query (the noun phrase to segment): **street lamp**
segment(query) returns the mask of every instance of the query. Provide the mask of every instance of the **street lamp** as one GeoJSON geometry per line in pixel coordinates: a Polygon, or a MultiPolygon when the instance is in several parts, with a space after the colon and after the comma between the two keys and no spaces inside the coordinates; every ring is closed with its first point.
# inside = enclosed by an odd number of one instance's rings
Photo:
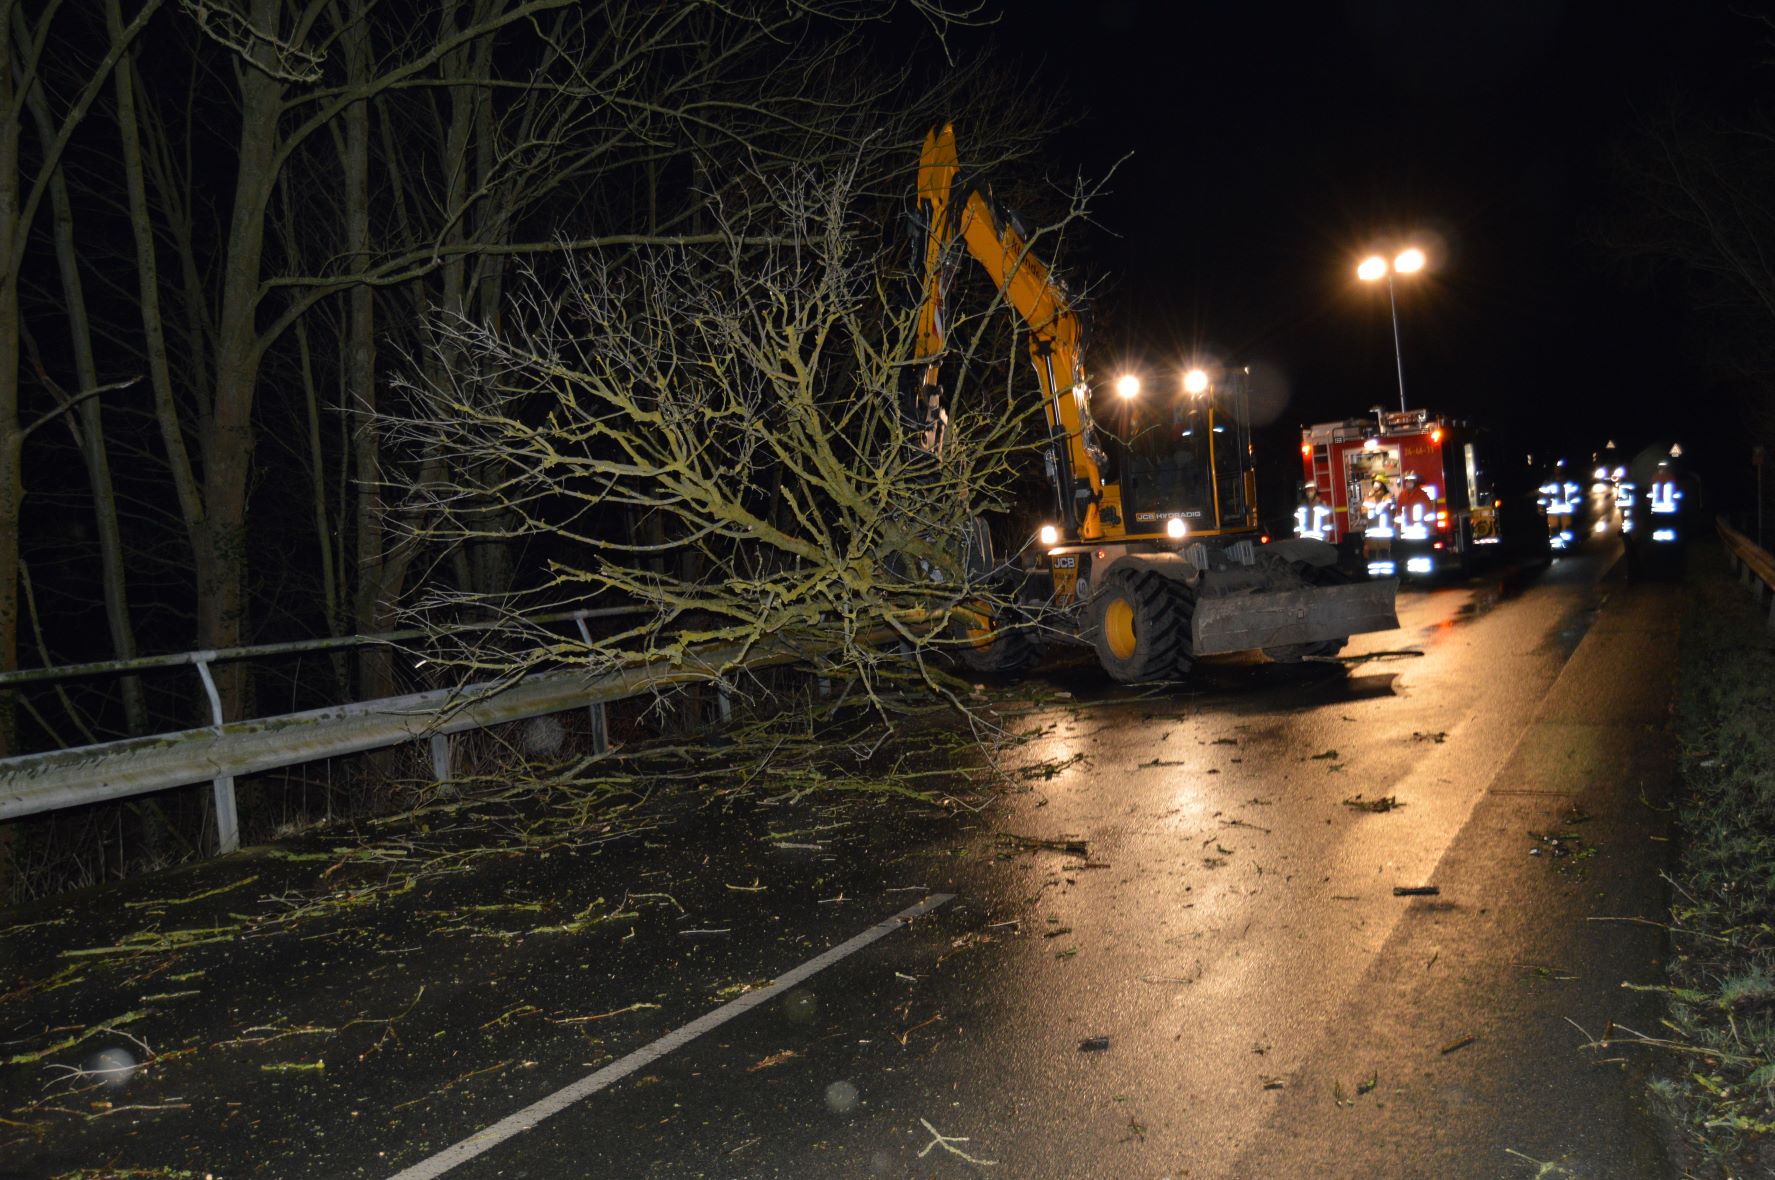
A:
{"type": "Polygon", "coordinates": [[[1396,298],[1393,279],[1394,274],[1414,274],[1423,270],[1427,261],[1424,252],[1420,248],[1412,247],[1402,251],[1389,263],[1386,258],[1376,255],[1363,260],[1357,268],[1357,277],[1364,282],[1374,282],[1386,277],[1395,346],[1396,367],[1401,411],[1406,410],[1406,402],[1396,298]]]}

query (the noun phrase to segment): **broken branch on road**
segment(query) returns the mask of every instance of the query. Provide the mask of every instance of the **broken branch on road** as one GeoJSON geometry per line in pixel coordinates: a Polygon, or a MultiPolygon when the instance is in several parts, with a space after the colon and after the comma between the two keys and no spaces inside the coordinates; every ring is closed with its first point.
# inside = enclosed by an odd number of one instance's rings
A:
{"type": "Polygon", "coordinates": [[[1406,806],[1398,801],[1395,796],[1386,796],[1366,801],[1360,793],[1342,801],[1343,805],[1352,809],[1372,813],[1384,813],[1406,806]]]}
{"type": "Polygon", "coordinates": [[[1076,837],[1041,838],[1025,836],[1013,833],[1000,833],[998,838],[1000,843],[1025,851],[1055,851],[1089,858],[1088,843],[1085,839],[1076,837]]]}
{"type": "Polygon", "coordinates": [[[935,1147],[940,1147],[968,1162],[980,1166],[996,1166],[998,1161],[979,1159],[953,1145],[968,1142],[970,1137],[960,1136],[947,1136],[937,1130],[925,1119],[921,1118],[920,1123],[934,1137],[918,1154],[918,1158],[922,1159],[935,1147]]]}

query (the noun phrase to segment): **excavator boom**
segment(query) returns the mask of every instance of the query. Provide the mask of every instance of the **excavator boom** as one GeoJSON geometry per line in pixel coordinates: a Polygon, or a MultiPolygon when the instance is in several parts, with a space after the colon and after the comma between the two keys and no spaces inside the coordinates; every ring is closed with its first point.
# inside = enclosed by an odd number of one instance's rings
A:
{"type": "Polygon", "coordinates": [[[949,252],[958,240],[988,274],[1028,330],[1030,354],[1038,375],[1061,484],[1062,507],[1083,539],[1094,540],[1104,535],[1099,513],[1104,487],[1101,458],[1091,436],[1082,363],[1082,324],[1060,283],[1031,249],[1009,217],[999,215],[987,197],[975,189],[958,198],[954,191],[960,168],[952,124],[927,133],[918,174],[918,198],[929,226],[926,243],[925,295],[916,321],[919,355],[930,359],[922,384],[928,417],[940,406],[940,364],[946,336],[945,307],[949,252]]]}

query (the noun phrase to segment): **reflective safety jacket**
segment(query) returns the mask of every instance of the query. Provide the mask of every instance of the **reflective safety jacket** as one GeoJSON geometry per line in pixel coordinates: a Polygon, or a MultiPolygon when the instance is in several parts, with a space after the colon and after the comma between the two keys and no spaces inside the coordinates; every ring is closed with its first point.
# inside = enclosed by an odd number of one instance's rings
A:
{"type": "Polygon", "coordinates": [[[1579,485],[1569,482],[1551,481],[1540,486],[1538,490],[1540,494],[1538,502],[1544,507],[1549,515],[1574,515],[1577,509],[1580,493],[1579,485]]]}
{"type": "Polygon", "coordinates": [[[1399,536],[1406,540],[1427,540],[1435,515],[1434,500],[1421,488],[1408,488],[1400,494],[1398,501],[1398,520],[1399,536]]]}
{"type": "Polygon", "coordinates": [[[1378,539],[1389,539],[1395,536],[1394,523],[1396,504],[1391,494],[1381,497],[1365,501],[1364,508],[1368,523],[1364,533],[1366,537],[1378,539]]]}
{"type": "Polygon", "coordinates": [[[1319,540],[1326,540],[1329,534],[1332,512],[1330,506],[1321,501],[1302,503],[1296,510],[1297,536],[1319,540]]]}

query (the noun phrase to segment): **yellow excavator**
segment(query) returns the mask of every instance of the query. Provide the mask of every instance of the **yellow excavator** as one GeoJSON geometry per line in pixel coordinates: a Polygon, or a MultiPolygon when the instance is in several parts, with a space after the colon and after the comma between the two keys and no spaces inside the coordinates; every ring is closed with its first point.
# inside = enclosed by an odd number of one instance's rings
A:
{"type": "MultiPolygon", "coordinates": [[[[1000,571],[1047,633],[1069,633],[1090,643],[1106,672],[1124,683],[1180,678],[1199,656],[1260,649],[1279,662],[1335,654],[1352,634],[1397,628],[1395,579],[1365,580],[1340,571],[1334,546],[1297,537],[1265,544],[1258,522],[1245,371],[1237,368],[1190,368],[1171,389],[1148,389],[1132,374],[1115,381],[1114,402],[1093,416],[1092,390],[1084,362],[1082,321],[1064,286],[1030,250],[1024,233],[983,191],[957,183],[962,171],[952,124],[928,132],[918,174],[917,199],[926,231],[923,297],[916,323],[918,355],[926,361],[911,410],[923,424],[921,445],[940,452],[947,420],[942,381],[949,285],[963,250],[982,266],[1026,329],[1048,430],[1046,462],[1054,492],[1053,516],[1000,571]]],[[[1002,607],[976,606],[958,611],[961,658],[976,669],[1011,669],[1032,662],[1034,629],[1002,607]]],[[[976,535],[991,562],[984,522],[976,535]]]]}

